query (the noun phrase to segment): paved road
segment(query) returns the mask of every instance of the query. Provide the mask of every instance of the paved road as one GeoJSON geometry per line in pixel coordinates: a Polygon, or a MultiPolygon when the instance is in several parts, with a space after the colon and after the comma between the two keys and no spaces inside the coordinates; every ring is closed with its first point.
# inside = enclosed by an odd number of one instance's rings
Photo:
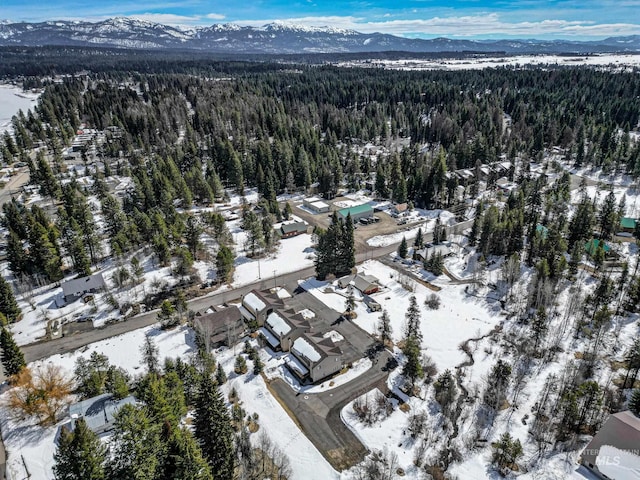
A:
{"type": "MultiPolygon", "coordinates": [[[[107,327],[56,339],[32,344],[22,347],[27,362],[41,359],[57,353],[68,353],[91,343],[126,333],[133,330],[151,325],[157,322],[157,311],[153,311],[130,318],[126,321],[114,324],[107,327]]],[[[315,275],[315,267],[309,267],[297,271],[272,277],[264,278],[251,284],[218,293],[214,292],[206,296],[195,298],[188,302],[189,308],[194,311],[203,310],[212,305],[219,305],[238,298],[254,289],[267,289],[275,286],[295,286],[298,279],[306,278],[315,275]]],[[[397,243],[386,247],[372,248],[356,255],[356,263],[361,263],[365,260],[379,258],[394,252],[397,248],[397,243]]],[[[472,221],[465,221],[451,228],[459,233],[472,225],[472,221]]],[[[428,232],[425,237],[426,242],[432,240],[432,235],[428,232]]],[[[0,383],[4,380],[0,372],[0,383]]]]}
{"type": "Polygon", "coordinates": [[[0,207],[11,200],[11,199],[18,191],[22,186],[28,183],[29,179],[29,174],[28,170],[22,170],[12,177],[8,183],[4,186],[0,192],[0,207]]]}
{"type": "Polygon", "coordinates": [[[285,405],[289,413],[300,426],[305,434],[333,467],[339,471],[350,468],[363,460],[368,452],[366,448],[343,422],[340,413],[344,406],[355,398],[377,387],[387,394],[386,380],[389,372],[382,369],[391,355],[387,350],[378,353],[375,364],[366,372],[343,386],[318,394],[295,393],[286,382],[281,379],[276,379],[271,382],[270,389],[280,402],[285,405]]]}

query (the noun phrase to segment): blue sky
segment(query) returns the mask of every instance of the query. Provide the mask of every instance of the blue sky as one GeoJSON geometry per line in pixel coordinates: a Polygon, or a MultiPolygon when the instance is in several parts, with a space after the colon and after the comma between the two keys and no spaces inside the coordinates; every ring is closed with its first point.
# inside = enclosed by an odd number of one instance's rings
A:
{"type": "Polygon", "coordinates": [[[97,21],[116,16],[134,17],[160,23],[184,26],[206,25],[231,22],[243,25],[259,26],[275,21],[314,26],[329,26],[352,29],[366,33],[381,32],[410,37],[431,38],[441,36],[456,38],[526,38],[592,40],[613,36],[640,34],[640,0],[493,0],[489,1],[471,0],[337,0],[333,1],[311,0],[183,0],[141,0],[134,2],[127,0],[50,0],[43,6],[42,0],[0,0],[0,17],[14,21],[75,20],[97,21]]]}

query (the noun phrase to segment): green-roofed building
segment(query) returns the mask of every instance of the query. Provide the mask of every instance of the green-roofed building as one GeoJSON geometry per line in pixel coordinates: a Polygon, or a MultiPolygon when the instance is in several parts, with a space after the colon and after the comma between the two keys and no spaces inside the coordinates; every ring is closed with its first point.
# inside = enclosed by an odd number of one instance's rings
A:
{"type": "Polygon", "coordinates": [[[605,255],[610,253],[610,247],[604,242],[600,242],[602,241],[598,239],[593,239],[591,240],[585,244],[585,250],[589,255],[593,256],[600,245],[602,243],[602,247],[605,253],[605,255]]]}
{"type": "Polygon", "coordinates": [[[373,216],[373,209],[370,205],[366,204],[359,205],[342,209],[338,211],[338,218],[345,220],[350,213],[351,218],[354,223],[358,221],[362,218],[367,218],[373,216]]]}
{"type": "Polygon", "coordinates": [[[633,233],[635,230],[637,220],[634,218],[626,217],[622,217],[620,221],[620,226],[621,230],[626,232],[633,233]]]}

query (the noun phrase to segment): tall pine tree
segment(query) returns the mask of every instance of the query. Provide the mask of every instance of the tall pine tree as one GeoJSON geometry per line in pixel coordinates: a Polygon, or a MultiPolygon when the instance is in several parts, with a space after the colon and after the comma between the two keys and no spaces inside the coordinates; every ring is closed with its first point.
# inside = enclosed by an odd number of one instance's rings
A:
{"type": "Polygon", "coordinates": [[[26,365],[23,354],[19,347],[16,343],[11,332],[6,328],[2,327],[0,333],[0,339],[1,359],[5,374],[9,377],[18,374],[26,365]]]}
{"type": "Polygon", "coordinates": [[[79,418],[72,433],[66,427],[62,428],[57,450],[54,456],[55,464],[53,468],[55,480],[106,480],[105,470],[106,454],[106,447],[94,432],[90,430],[83,418],[79,418]]]}
{"type": "Polygon", "coordinates": [[[11,323],[15,322],[18,318],[21,312],[21,311],[16,302],[11,286],[4,278],[0,277],[0,313],[4,314],[7,320],[11,323]]]}
{"type": "Polygon", "coordinates": [[[233,430],[231,424],[231,420],[221,393],[210,375],[204,374],[201,379],[196,400],[194,416],[195,435],[199,443],[203,453],[216,477],[216,480],[232,480],[234,470],[234,455],[233,430]]]}

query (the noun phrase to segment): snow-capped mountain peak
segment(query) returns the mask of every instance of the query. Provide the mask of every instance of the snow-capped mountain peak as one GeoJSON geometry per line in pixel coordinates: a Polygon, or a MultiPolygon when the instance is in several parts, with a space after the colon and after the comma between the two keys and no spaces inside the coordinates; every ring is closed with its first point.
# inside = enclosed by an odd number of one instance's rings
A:
{"type": "Polygon", "coordinates": [[[486,41],[439,38],[434,39],[406,38],[382,33],[364,34],[351,30],[327,26],[312,26],[281,21],[275,21],[260,27],[243,26],[235,23],[217,24],[193,27],[176,27],[129,17],[116,17],[99,22],[67,21],[51,21],[35,23],[0,21],[0,46],[20,45],[27,46],[55,45],[62,46],[95,46],[143,49],[186,49],[211,52],[232,53],[337,53],[395,51],[418,52],[460,52],[559,53],[640,52],[640,36],[610,38],[596,42],[497,40],[486,41]]]}

